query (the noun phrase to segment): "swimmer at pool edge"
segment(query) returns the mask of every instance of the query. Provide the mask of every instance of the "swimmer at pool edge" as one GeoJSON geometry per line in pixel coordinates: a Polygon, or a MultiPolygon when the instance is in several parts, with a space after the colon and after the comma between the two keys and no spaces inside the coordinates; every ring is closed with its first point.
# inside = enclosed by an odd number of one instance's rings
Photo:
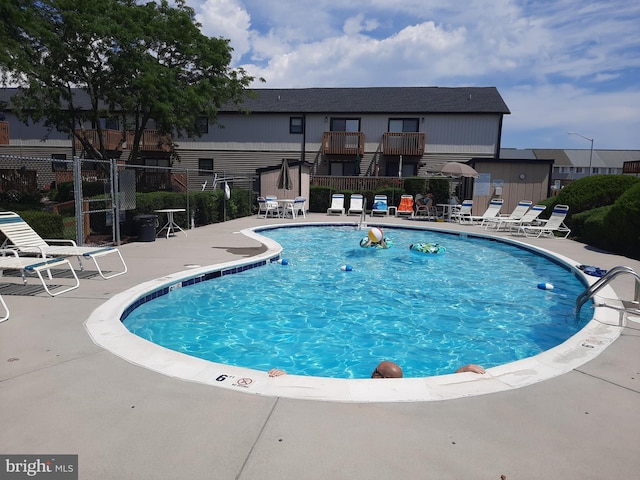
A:
{"type": "MultiPolygon", "coordinates": [[[[375,368],[371,375],[371,378],[402,378],[403,375],[401,367],[395,363],[390,361],[383,361],[375,368]]],[[[468,364],[460,368],[454,373],[459,373],[470,372],[478,374],[482,374],[486,373],[484,368],[475,364],[468,364]]],[[[271,369],[268,373],[269,377],[274,377],[286,375],[286,371],[279,369],[271,369]]]]}

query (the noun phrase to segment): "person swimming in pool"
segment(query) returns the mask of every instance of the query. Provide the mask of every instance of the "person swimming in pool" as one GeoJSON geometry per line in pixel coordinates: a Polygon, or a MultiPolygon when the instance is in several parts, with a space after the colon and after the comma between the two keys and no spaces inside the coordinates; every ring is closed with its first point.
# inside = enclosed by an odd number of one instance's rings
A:
{"type": "MultiPolygon", "coordinates": [[[[403,373],[401,367],[394,362],[388,361],[381,361],[372,373],[370,377],[375,379],[382,378],[403,378],[403,373]]],[[[475,364],[467,364],[460,368],[454,373],[459,373],[470,372],[478,374],[482,374],[486,373],[484,368],[475,364]]],[[[286,371],[279,369],[271,369],[268,373],[269,377],[275,377],[287,374],[286,371]]]]}

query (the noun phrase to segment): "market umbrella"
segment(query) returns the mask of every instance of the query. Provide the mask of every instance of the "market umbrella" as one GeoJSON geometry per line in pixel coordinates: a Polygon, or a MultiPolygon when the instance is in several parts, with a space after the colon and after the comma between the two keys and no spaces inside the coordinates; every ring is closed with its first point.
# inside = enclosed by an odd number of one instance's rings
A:
{"type": "Polygon", "coordinates": [[[466,164],[458,162],[448,162],[438,171],[443,175],[449,176],[479,178],[479,173],[474,169],[466,164]]]}
{"type": "Polygon", "coordinates": [[[283,159],[281,168],[280,173],[278,178],[277,187],[278,189],[291,190],[293,189],[293,182],[287,159],[283,159]]]}

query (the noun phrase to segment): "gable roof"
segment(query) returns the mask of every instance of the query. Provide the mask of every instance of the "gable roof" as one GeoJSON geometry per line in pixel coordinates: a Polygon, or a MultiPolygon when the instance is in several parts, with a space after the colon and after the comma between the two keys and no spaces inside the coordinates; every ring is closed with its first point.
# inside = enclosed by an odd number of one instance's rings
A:
{"type": "MultiPolygon", "coordinates": [[[[312,88],[290,89],[253,89],[257,98],[247,98],[242,107],[253,113],[300,113],[352,114],[374,113],[397,114],[462,113],[510,114],[509,109],[495,87],[367,87],[363,88],[312,88]]],[[[1,88],[0,93],[0,101],[5,102],[7,110],[11,110],[11,97],[20,91],[16,88],[1,88]]],[[[89,97],[81,90],[74,90],[74,100],[79,108],[90,109],[89,97]]],[[[238,112],[236,106],[230,105],[220,112],[238,112]]]]}
{"type": "Polygon", "coordinates": [[[477,113],[510,114],[509,109],[495,87],[366,87],[362,88],[313,88],[291,89],[253,89],[258,97],[247,99],[243,106],[252,112],[259,113],[388,113],[406,114],[411,113],[477,113]]]}

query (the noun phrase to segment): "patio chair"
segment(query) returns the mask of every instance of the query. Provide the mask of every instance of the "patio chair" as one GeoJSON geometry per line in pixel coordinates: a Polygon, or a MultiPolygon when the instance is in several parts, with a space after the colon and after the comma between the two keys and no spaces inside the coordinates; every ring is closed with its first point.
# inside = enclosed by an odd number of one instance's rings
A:
{"type": "MultiPolygon", "coordinates": [[[[67,259],[61,258],[55,258],[45,259],[22,257],[18,256],[18,251],[11,249],[0,249],[0,277],[5,270],[17,270],[21,273],[23,284],[27,285],[26,274],[29,273],[37,275],[47,293],[52,296],[56,296],[79,287],[79,280],[73,268],[67,259]],[[45,271],[50,279],[54,278],[51,272],[53,267],[64,266],[69,269],[75,282],[73,285],[65,287],[55,292],[51,292],[51,288],[41,273],[45,271]]],[[[3,305],[7,312],[6,314],[8,319],[8,309],[3,305]]]]}
{"type": "Polygon", "coordinates": [[[7,238],[2,246],[9,246],[23,254],[41,257],[44,262],[47,258],[56,257],[67,257],[74,256],[78,259],[80,270],[84,271],[82,259],[92,259],[100,276],[106,280],[123,274],[127,272],[127,266],[119,250],[114,247],[90,247],[78,246],[74,240],[45,240],[37,233],[17,214],[13,212],[0,212],[0,232],[7,238]],[[110,254],[117,255],[122,265],[122,270],[106,276],[97,259],[110,254]]]}
{"type": "Polygon", "coordinates": [[[9,318],[10,314],[8,307],[4,300],[3,299],[1,294],[0,296],[0,306],[2,306],[4,313],[2,317],[0,319],[0,323],[3,322],[9,318]]]}
{"type": "Polygon", "coordinates": [[[567,238],[571,231],[564,223],[566,217],[569,209],[568,205],[564,205],[560,204],[555,206],[550,218],[542,225],[519,225],[514,234],[520,234],[529,237],[540,237],[544,236],[554,238],[556,237],[556,233],[559,233],[562,238],[567,238]]]}
{"type": "Polygon", "coordinates": [[[363,211],[363,206],[364,198],[362,194],[352,194],[350,197],[349,208],[346,215],[356,214],[357,215],[361,215],[363,211]]]}
{"type": "Polygon", "coordinates": [[[294,216],[298,216],[298,215],[302,214],[303,218],[306,218],[306,201],[307,201],[306,197],[301,196],[297,196],[294,200],[293,207],[294,216]]]}
{"type": "Polygon", "coordinates": [[[467,219],[471,218],[473,204],[473,200],[463,200],[463,201],[460,207],[454,210],[451,214],[451,220],[459,223],[463,223],[467,219]]]}
{"type": "Polygon", "coordinates": [[[400,203],[395,214],[399,217],[414,217],[414,200],[412,195],[401,195],[400,203]]]}
{"type": "MultiPolygon", "coordinates": [[[[532,225],[536,224],[537,219],[540,214],[546,209],[545,205],[538,204],[532,207],[519,219],[501,218],[497,218],[497,223],[494,228],[497,230],[504,228],[504,230],[513,230],[522,225],[532,225]]],[[[489,228],[486,225],[485,229],[489,228]]]]}
{"type": "Polygon", "coordinates": [[[257,199],[258,205],[258,209],[257,218],[266,218],[270,216],[274,217],[278,216],[278,206],[277,202],[271,201],[267,201],[265,197],[258,197],[257,199]]]}
{"type": "Polygon", "coordinates": [[[332,201],[331,205],[327,210],[327,215],[335,215],[333,214],[342,215],[345,213],[344,204],[344,194],[332,194],[332,201]]]}
{"type": "Polygon", "coordinates": [[[429,196],[425,197],[421,194],[416,194],[414,203],[415,209],[415,217],[423,216],[429,219],[436,220],[436,210],[433,204],[433,198],[429,196]]]}
{"type": "Polygon", "coordinates": [[[519,202],[510,215],[506,216],[500,215],[496,217],[486,218],[482,220],[481,226],[485,226],[485,229],[494,228],[499,230],[505,220],[518,220],[524,216],[531,206],[533,202],[528,200],[524,200],[519,202]]]}
{"type": "Polygon", "coordinates": [[[493,218],[498,216],[505,200],[501,199],[495,198],[490,201],[489,205],[485,211],[482,215],[471,215],[465,218],[464,221],[468,221],[473,224],[474,223],[481,223],[485,220],[489,218],[493,218]]]}
{"type": "Polygon", "coordinates": [[[301,213],[304,218],[306,218],[305,207],[306,197],[297,197],[292,201],[283,201],[281,205],[281,209],[280,213],[284,219],[288,215],[286,214],[291,214],[291,217],[295,219],[301,213]]]}
{"type": "Polygon", "coordinates": [[[372,207],[371,214],[372,217],[376,215],[388,215],[388,211],[387,196],[385,195],[375,195],[374,200],[372,207]]]}

